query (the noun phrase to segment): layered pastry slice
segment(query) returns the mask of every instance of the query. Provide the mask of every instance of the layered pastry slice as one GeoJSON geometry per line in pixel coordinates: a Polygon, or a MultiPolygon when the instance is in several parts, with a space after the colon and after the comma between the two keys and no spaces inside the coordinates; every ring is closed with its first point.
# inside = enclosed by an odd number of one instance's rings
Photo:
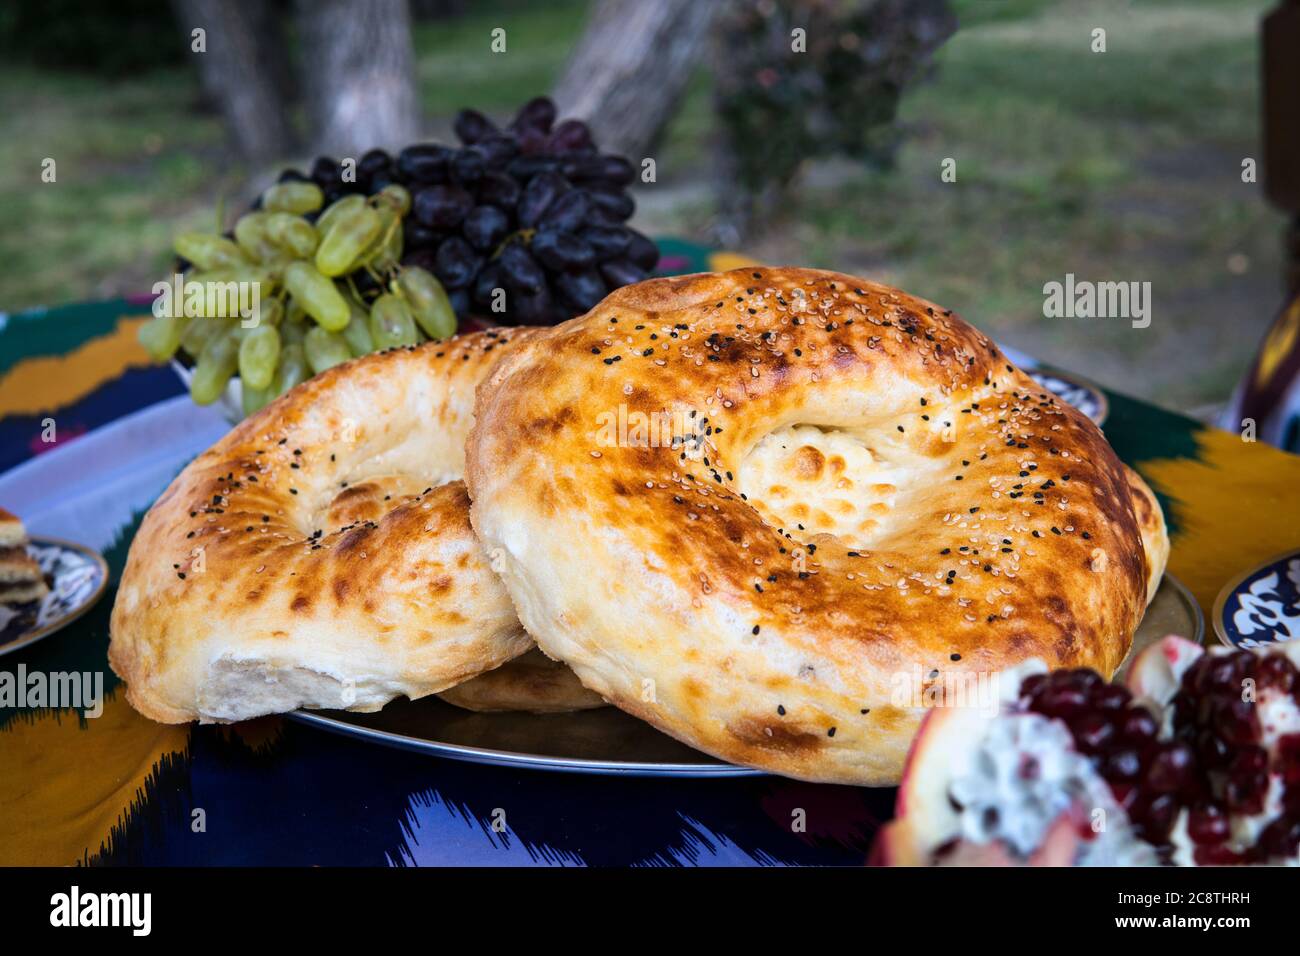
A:
{"type": "Polygon", "coordinates": [[[0,604],[17,605],[40,599],[49,592],[39,565],[27,550],[28,539],[26,531],[21,521],[11,513],[0,507],[0,604]]]}

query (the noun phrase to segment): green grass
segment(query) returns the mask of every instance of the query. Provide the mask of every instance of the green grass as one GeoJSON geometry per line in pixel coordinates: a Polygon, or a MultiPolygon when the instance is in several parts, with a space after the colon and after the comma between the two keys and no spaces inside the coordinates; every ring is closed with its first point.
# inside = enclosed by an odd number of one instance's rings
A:
{"type": "Polygon", "coordinates": [[[567,56],[582,28],[588,4],[585,0],[549,0],[545,4],[471,3],[469,14],[458,19],[419,24],[415,38],[422,105],[431,115],[447,117],[469,104],[489,114],[507,115],[527,100],[550,88],[561,72],[567,56]],[[499,27],[506,31],[506,52],[491,52],[492,31],[499,27]]]}
{"type": "Polygon", "coordinates": [[[242,177],[239,168],[217,167],[211,157],[225,153],[223,133],[215,118],[193,114],[196,85],[187,73],[169,70],[111,84],[89,77],[35,71],[9,66],[0,75],[0,167],[7,171],[0,183],[0,204],[6,211],[6,229],[0,232],[0,304],[7,309],[85,298],[142,286],[122,286],[122,278],[138,284],[165,269],[171,232],[197,214],[200,207],[242,177]],[[55,160],[55,182],[41,181],[42,163],[47,158],[55,160]]]}

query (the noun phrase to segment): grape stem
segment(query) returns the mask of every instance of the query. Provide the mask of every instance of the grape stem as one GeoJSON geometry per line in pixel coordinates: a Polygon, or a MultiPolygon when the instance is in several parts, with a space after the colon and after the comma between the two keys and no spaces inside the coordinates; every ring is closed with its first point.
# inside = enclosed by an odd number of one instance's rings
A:
{"type": "Polygon", "coordinates": [[[372,260],[384,251],[393,235],[396,228],[400,225],[402,220],[400,215],[394,215],[388,227],[375,246],[375,253],[362,265],[377,283],[382,286],[385,280],[384,276],[376,272],[372,267],[372,260]]]}
{"type": "Polygon", "coordinates": [[[494,251],[489,261],[497,259],[508,245],[516,238],[521,239],[526,245],[531,244],[531,241],[536,232],[536,228],[525,228],[516,231],[506,236],[494,251]]]}
{"type": "Polygon", "coordinates": [[[349,273],[344,277],[352,293],[354,298],[359,305],[365,305],[365,301],[358,289],[356,287],[351,273],[349,273]]]}

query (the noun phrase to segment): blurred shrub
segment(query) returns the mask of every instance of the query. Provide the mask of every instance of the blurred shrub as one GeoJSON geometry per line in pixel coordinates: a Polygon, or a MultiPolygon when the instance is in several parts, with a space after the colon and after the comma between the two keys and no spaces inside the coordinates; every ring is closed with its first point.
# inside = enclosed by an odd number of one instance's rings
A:
{"type": "Polygon", "coordinates": [[[119,76],[177,62],[182,58],[184,45],[169,4],[152,0],[44,0],[40,2],[6,2],[0,5],[0,55],[7,61],[47,68],[119,76]]]}
{"type": "Polygon", "coordinates": [[[931,53],[952,34],[957,24],[946,0],[728,0],[721,14],[714,68],[716,107],[725,140],[723,180],[733,194],[727,211],[742,229],[754,213],[765,215],[806,159],[838,154],[885,166],[893,159],[897,137],[893,125],[902,91],[925,72],[931,53]]]}

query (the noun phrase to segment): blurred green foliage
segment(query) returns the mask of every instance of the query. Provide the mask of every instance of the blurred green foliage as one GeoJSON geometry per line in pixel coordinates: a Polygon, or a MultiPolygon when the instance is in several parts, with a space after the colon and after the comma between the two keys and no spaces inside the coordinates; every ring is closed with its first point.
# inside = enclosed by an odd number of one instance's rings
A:
{"type": "Polygon", "coordinates": [[[949,37],[957,25],[946,0],[732,0],[723,9],[718,22],[718,52],[713,67],[716,110],[735,179],[741,188],[736,218],[743,223],[753,210],[764,216],[807,159],[843,154],[878,167],[891,161],[895,145],[893,122],[904,90],[926,72],[930,55],[949,37]],[[743,207],[757,200],[757,211],[743,207]]]}
{"type": "Polygon", "coordinates": [[[155,0],[43,0],[36,2],[9,0],[0,6],[0,56],[9,62],[116,77],[177,63],[183,55],[182,39],[169,4],[155,0]]]}

